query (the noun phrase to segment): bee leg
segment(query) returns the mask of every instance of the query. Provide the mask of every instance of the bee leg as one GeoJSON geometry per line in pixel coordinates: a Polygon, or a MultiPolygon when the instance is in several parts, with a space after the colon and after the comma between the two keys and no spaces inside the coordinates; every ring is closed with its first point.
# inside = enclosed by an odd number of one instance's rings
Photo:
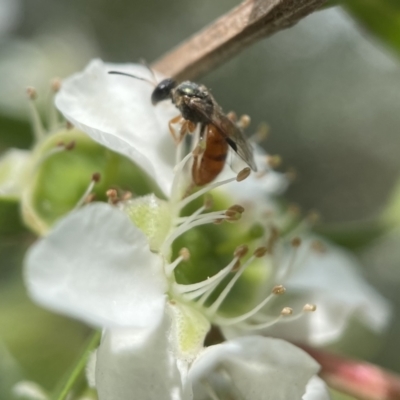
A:
{"type": "Polygon", "coordinates": [[[184,118],[180,115],[178,115],[170,120],[168,123],[169,130],[171,135],[172,136],[175,143],[178,144],[179,144],[181,140],[176,136],[176,131],[172,125],[176,124],[182,121],[183,119],[184,118]]]}
{"type": "Polygon", "coordinates": [[[187,121],[188,123],[188,129],[189,133],[193,133],[194,132],[196,128],[196,124],[191,121],[187,121]]]}
{"type": "Polygon", "coordinates": [[[181,126],[179,133],[179,142],[177,143],[180,143],[184,138],[189,131],[189,125],[190,121],[184,120],[184,121],[181,126]]]}

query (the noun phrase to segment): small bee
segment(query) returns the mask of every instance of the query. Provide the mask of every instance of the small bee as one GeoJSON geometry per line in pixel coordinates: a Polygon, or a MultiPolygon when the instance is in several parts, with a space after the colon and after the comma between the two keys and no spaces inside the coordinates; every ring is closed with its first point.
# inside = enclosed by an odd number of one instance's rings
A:
{"type": "MultiPolygon", "coordinates": [[[[151,101],[154,106],[162,101],[170,99],[182,114],[168,122],[171,133],[177,142],[183,139],[187,132],[193,132],[196,126],[200,123],[200,138],[206,142],[202,153],[195,155],[192,170],[192,176],[194,183],[198,186],[202,186],[214,180],[224,167],[229,146],[246,162],[253,171],[257,171],[252,149],[239,126],[224,113],[209,91],[205,86],[189,81],[178,83],[170,78],[164,80],[157,84],[151,95],[151,101]],[[171,125],[183,121],[179,139],[176,137],[171,125]]],[[[137,77],[133,75],[115,71],[111,71],[108,73],[124,75],[150,82],[146,79],[137,77]]]]}

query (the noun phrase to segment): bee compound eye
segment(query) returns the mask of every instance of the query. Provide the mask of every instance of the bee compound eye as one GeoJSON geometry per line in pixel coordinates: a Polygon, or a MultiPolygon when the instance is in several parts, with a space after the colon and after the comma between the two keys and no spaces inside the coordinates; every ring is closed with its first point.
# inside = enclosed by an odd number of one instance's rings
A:
{"type": "Polygon", "coordinates": [[[172,89],[176,87],[176,82],[172,79],[165,79],[158,84],[154,90],[151,97],[152,104],[155,105],[161,101],[166,100],[170,98],[172,89]]]}

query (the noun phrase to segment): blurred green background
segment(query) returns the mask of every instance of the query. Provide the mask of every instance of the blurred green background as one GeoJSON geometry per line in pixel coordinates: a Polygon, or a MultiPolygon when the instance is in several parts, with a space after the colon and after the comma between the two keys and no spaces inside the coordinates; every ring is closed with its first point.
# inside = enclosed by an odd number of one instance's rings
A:
{"type": "MultiPolygon", "coordinates": [[[[267,122],[272,132],[264,146],[269,153],[282,155],[284,168],[295,167],[299,176],[288,191],[288,198],[305,210],[314,209],[321,213],[324,231],[339,231],[346,228],[368,230],[374,219],[384,211],[400,177],[400,4],[394,0],[361,2],[351,0],[346,3],[347,14],[341,7],[329,8],[313,14],[294,27],[256,44],[202,79],[226,111],[230,110],[251,115],[253,130],[261,122],[267,122]]],[[[176,0],[172,2],[122,0],[0,0],[0,152],[12,147],[27,148],[32,142],[24,87],[34,85],[41,94],[47,94],[51,77],[64,77],[81,69],[95,56],[114,62],[135,62],[142,58],[150,62],[237,4],[231,0],[176,0]]],[[[35,237],[22,229],[15,229],[18,233],[1,236],[0,246],[0,391],[22,377],[36,380],[50,389],[73,360],[88,331],[85,327],[36,308],[26,298],[21,280],[21,264],[25,250],[35,237]]],[[[397,315],[385,341],[378,347],[363,349],[359,354],[400,373],[400,297],[400,234],[393,219],[393,229],[371,242],[355,249],[363,263],[368,280],[393,302],[397,315]]]]}

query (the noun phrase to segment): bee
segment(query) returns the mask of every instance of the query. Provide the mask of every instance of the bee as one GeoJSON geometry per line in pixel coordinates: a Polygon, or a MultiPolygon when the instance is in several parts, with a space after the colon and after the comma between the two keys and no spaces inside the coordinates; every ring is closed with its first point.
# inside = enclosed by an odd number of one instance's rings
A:
{"type": "MultiPolygon", "coordinates": [[[[196,126],[200,124],[200,140],[204,140],[204,150],[199,154],[195,154],[192,169],[192,179],[197,186],[202,186],[214,180],[222,170],[225,164],[229,146],[253,171],[257,171],[252,148],[246,139],[240,127],[224,113],[207,88],[203,85],[188,81],[177,83],[174,79],[169,78],[163,80],[156,85],[151,96],[153,106],[164,100],[171,100],[180,112],[179,116],[172,119],[169,123],[170,132],[178,143],[189,132],[193,132],[196,126]],[[171,125],[182,121],[179,139],[176,136],[171,125]]],[[[150,82],[146,79],[115,71],[111,71],[108,73],[125,75],[150,82]]]]}

